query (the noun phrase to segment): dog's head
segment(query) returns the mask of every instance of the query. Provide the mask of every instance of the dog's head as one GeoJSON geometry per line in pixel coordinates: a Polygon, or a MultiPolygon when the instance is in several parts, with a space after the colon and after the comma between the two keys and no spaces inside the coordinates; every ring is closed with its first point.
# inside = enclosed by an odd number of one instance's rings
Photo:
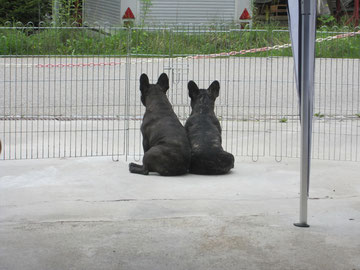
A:
{"type": "Polygon", "coordinates": [[[149,96],[153,95],[166,94],[166,92],[169,88],[169,81],[168,76],[164,73],[162,73],[159,77],[157,83],[155,84],[150,84],[149,81],[148,77],[145,73],[140,76],[140,82],[141,100],[144,106],[146,106],[146,98],[149,96]]]}
{"type": "Polygon", "coordinates": [[[206,111],[214,111],[214,104],[216,99],[219,95],[220,86],[219,82],[215,80],[211,84],[208,89],[199,89],[197,85],[194,81],[190,81],[188,84],[189,96],[191,99],[191,106],[193,111],[197,111],[201,112],[205,110],[206,111]]]}

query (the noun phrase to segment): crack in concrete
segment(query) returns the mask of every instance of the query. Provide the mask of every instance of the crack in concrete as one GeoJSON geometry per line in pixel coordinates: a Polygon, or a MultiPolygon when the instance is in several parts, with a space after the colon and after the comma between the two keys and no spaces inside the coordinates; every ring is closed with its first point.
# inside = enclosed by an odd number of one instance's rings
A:
{"type": "MultiPolygon", "coordinates": [[[[79,199],[75,200],[53,201],[42,201],[30,203],[25,204],[28,206],[32,205],[52,203],[69,203],[74,202],[97,203],[106,203],[129,202],[137,202],[158,201],[231,201],[235,202],[246,201],[258,201],[258,199],[229,199],[225,198],[221,199],[207,198],[202,198],[198,199],[192,198],[179,198],[175,199],[169,198],[155,199],[157,198],[151,199],[137,199],[126,198],[122,199],[100,200],[87,200],[79,199]]],[[[350,196],[335,196],[313,197],[309,197],[309,200],[319,200],[338,199],[340,200],[345,199],[360,198],[360,195],[352,195],[350,196]]],[[[285,197],[283,198],[265,198],[261,200],[264,201],[279,200],[286,199],[291,200],[298,199],[298,197],[285,197]]],[[[10,204],[8,205],[0,205],[0,208],[9,207],[17,207],[21,206],[20,204],[16,205],[17,204],[10,204]]]]}
{"type": "MultiPolygon", "coordinates": [[[[59,220],[34,222],[30,221],[10,221],[0,222],[0,224],[11,226],[20,225],[14,228],[17,229],[21,228],[25,226],[38,225],[52,225],[61,224],[84,223],[121,223],[129,221],[135,221],[133,222],[144,221],[149,221],[170,220],[193,219],[203,219],[226,218],[231,218],[231,216],[223,215],[209,215],[205,214],[203,215],[187,215],[165,216],[158,217],[138,218],[137,217],[112,220],[102,220],[104,219],[98,220],[59,220]]],[[[246,214],[232,217],[235,219],[241,219],[253,217],[261,217],[267,215],[264,213],[259,213],[257,214],[246,214]]]]}

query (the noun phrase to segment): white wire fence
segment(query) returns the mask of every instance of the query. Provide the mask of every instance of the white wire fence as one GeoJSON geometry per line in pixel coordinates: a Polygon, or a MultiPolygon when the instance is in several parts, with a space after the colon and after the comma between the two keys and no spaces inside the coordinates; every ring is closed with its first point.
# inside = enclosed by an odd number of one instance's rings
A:
{"type": "MultiPolygon", "coordinates": [[[[293,63],[288,32],[277,30],[242,30],[227,25],[207,26],[177,26],[132,28],[112,27],[39,27],[19,26],[0,27],[0,88],[0,138],[3,148],[0,159],[31,159],[61,157],[111,156],[116,160],[120,155],[137,160],[143,155],[140,128],[144,108],[140,101],[139,78],[142,73],[147,73],[154,82],[162,72],[168,73],[170,80],[169,98],[178,117],[184,122],[191,112],[187,92],[187,82],[193,79],[201,88],[207,88],[214,79],[220,82],[220,95],[216,102],[216,112],[223,129],[223,145],[226,150],[238,156],[250,156],[255,160],[264,156],[272,156],[278,161],[285,157],[299,157],[300,124],[298,114],[298,99],[294,81],[293,63]]],[[[360,44],[359,28],[344,32],[322,29],[318,34],[315,82],[313,141],[312,157],[318,159],[360,161],[360,51],[356,44],[360,44]]]]}

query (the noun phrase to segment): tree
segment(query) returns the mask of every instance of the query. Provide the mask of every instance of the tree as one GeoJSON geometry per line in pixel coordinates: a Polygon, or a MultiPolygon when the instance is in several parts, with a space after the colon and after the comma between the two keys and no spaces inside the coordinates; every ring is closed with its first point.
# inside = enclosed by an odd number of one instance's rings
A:
{"type": "Polygon", "coordinates": [[[12,1],[6,0],[0,0],[0,24],[4,24],[5,22],[10,21],[14,23],[17,22],[21,22],[25,24],[30,22],[34,23],[34,25],[38,25],[40,21],[44,20],[46,14],[51,14],[51,0],[10,0],[12,1]]]}

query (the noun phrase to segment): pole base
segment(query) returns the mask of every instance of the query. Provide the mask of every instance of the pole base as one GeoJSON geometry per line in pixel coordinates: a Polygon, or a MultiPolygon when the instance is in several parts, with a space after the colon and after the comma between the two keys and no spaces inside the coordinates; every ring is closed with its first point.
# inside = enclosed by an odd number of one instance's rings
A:
{"type": "Polygon", "coordinates": [[[294,223],[294,226],[299,227],[307,228],[311,226],[306,223],[294,223]]]}

